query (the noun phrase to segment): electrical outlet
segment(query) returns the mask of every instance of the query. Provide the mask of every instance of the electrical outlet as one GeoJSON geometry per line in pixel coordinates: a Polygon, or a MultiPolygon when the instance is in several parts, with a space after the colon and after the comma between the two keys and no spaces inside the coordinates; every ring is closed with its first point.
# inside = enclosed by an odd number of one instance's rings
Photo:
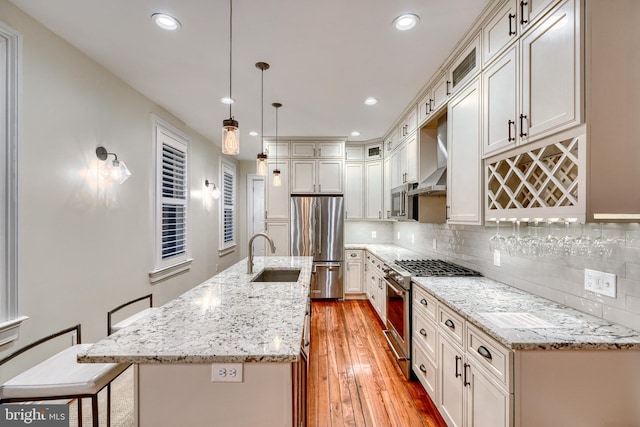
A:
{"type": "Polygon", "coordinates": [[[414,244],[415,242],[415,235],[413,234],[411,234],[411,243],[414,244]]]}
{"type": "Polygon", "coordinates": [[[616,298],[616,275],[614,274],[588,269],[585,269],[584,288],[586,290],[606,296],[613,298],[616,298]]]}
{"type": "Polygon", "coordinates": [[[500,250],[494,250],[493,257],[493,262],[494,266],[498,266],[498,268],[501,264],[500,250]]]}
{"type": "Polygon", "coordinates": [[[212,363],[212,371],[211,382],[243,382],[243,363],[212,363]]]}
{"type": "Polygon", "coordinates": [[[433,238],[432,243],[433,250],[436,250],[437,248],[437,239],[435,238],[433,238]]]}
{"type": "Polygon", "coordinates": [[[219,264],[215,264],[215,272],[219,272],[219,264]]]}
{"type": "Polygon", "coordinates": [[[400,237],[400,232],[397,232],[397,238],[399,241],[400,237]]]}
{"type": "Polygon", "coordinates": [[[376,231],[372,231],[371,233],[371,237],[375,239],[377,235],[376,231]]]}

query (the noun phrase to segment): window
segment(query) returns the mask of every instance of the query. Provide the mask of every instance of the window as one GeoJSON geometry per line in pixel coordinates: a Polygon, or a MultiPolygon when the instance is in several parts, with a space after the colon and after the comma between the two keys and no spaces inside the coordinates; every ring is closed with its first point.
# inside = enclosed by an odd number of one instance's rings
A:
{"type": "Polygon", "coordinates": [[[237,192],[236,187],[236,165],[224,158],[221,158],[221,177],[222,187],[221,202],[220,222],[221,226],[220,235],[220,251],[222,255],[233,251],[236,245],[236,196],[237,192]]]}
{"type": "Polygon", "coordinates": [[[0,172],[0,346],[17,339],[20,323],[28,317],[18,315],[18,261],[17,257],[18,227],[17,221],[18,217],[18,112],[21,36],[10,28],[0,22],[0,172]]]}
{"type": "Polygon", "coordinates": [[[189,245],[188,205],[189,201],[188,180],[188,139],[159,119],[154,117],[156,160],[156,179],[155,186],[156,190],[155,217],[155,268],[150,274],[152,283],[189,269],[191,264],[189,245]]]}

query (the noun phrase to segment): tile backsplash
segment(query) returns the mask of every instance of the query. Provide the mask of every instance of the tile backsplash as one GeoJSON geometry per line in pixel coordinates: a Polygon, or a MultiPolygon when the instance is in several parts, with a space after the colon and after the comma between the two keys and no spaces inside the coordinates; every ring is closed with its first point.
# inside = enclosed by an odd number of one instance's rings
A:
{"type": "MultiPolygon", "coordinates": [[[[438,224],[424,224],[408,222],[376,223],[363,222],[347,227],[347,243],[393,243],[434,258],[449,260],[479,271],[485,276],[602,318],[640,330],[640,224],[604,224],[603,235],[609,239],[615,239],[617,243],[612,255],[607,258],[595,256],[568,256],[546,255],[541,257],[511,256],[502,250],[499,268],[494,265],[493,255],[489,250],[489,238],[497,233],[495,224],[480,226],[438,224]],[[603,296],[584,290],[584,268],[616,274],[617,298],[603,296]],[[377,239],[367,239],[367,232],[374,229],[379,230],[377,239]],[[382,240],[383,236],[391,237],[386,241],[382,240]],[[436,250],[432,249],[435,238],[436,250]],[[390,223],[392,230],[387,231],[390,223]]],[[[521,224],[520,236],[537,233],[542,237],[550,233],[559,238],[568,233],[563,224],[529,226],[521,224]]],[[[600,235],[600,224],[572,224],[567,231],[570,236],[577,237],[583,234],[593,240],[600,235]]],[[[505,238],[514,232],[512,223],[500,223],[500,234],[505,238]]]]}
{"type": "Polygon", "coordinates": [[[394,222],[376,222],[372,221],[368,222],[364,221],[345,221],[344,227],[345,229],[345,244],[354,243],[372,244],[379,243],[391,243],[393,230],[394,222]]]}

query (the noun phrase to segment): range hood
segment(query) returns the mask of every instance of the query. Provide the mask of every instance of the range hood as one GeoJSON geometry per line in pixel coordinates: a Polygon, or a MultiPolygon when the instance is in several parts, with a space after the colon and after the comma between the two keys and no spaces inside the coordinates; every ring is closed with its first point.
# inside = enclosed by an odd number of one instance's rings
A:
{"type": "Polygon", "coordinates": [[[437,169],[425,179],[419,183],[417,187],[406,194],[411,195],[415,195],[438,196],[446,194],[447,172],[447,122],[446,115],[438,119],[437,134],[437,144],[436,148],[437,164],[437,169]]]}

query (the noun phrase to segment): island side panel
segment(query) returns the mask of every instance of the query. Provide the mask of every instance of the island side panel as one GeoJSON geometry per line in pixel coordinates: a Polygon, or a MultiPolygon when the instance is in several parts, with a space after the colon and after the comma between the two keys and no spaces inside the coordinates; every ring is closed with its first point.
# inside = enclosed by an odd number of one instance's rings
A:
{"type": "Polygon", "coordinates": [[[555,351],[515,351],[515,427],[543,427],[566,426],[595,427],[610,426],[640,426],[640,351],[634,350],[559,350],[555,351]]]}
{"type": "Polygon", "coordinates": [[[292,369],[290,363],[244,363],[243,368],[243,383],[211,383],[211,364],[143,364],[138,366],[137,405],[138,427],[176,426],[214,426],[237,427],[255,426],[272,427],[292,427],[292,369]]]}

